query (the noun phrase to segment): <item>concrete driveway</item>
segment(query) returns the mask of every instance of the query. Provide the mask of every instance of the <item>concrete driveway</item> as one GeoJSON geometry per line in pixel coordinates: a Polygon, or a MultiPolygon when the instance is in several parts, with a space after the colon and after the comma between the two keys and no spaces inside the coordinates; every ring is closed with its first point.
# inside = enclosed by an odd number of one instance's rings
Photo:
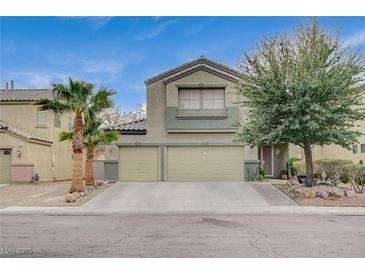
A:
{"type": "Polygon", "coordinates": [[[122,212],[136,212],[145,213],[149,212],[164,213],[168,213],[179,212],[183,213],[192,212],[203,212],[220,213],[239,212],[248,207],[291,206],[297,205],[293,201],[275,187],[267,183],[259,184],[253,184],[245,182],[123,182],[119,182],[114,185],[89,202],[82,206],[82,209],[88,210],[106,210],[122,212]]]}

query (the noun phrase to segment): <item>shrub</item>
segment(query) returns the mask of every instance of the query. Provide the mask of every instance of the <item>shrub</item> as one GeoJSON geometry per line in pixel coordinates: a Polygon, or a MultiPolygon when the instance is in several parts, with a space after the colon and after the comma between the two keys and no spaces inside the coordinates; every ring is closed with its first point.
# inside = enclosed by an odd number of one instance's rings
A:
{"type": "Polygon", "coordinates": [[[364,192],[365,182],[365,165],[363,164],[353,164],[345,166],[345,169],[349,177],[349,181],[353,190],[357,193],[362,193],[364,192]]]}
{"type": "Polygon", "coordinates": [[[294,167],[296,171],[296,175],[305,175],[306,173],[306,166],[304,161],[295,161],[293,164],[294,167]]]}
{"type": "Polygon", "coordinates": [[[265,173],[263,168],[261,167],[257,167],[256,171],[253,173],[251,173],[249,169],[246,170],[247,174],[247,177],[249,181],[254,181],[256,180],[263,181],[264,177],[265,177],[265,173]]]}
{"type": "Polygon", "coordinates": [[[340,181],[345,184],[349,183],[350,179],[350,177],[347,171],[345,169],[344,171],[340,178],[340,181]]]}
{"type": "Polygon", "coordinates": [[[290,170],[291,175],[293,176],[297,175],[297,171],[295,166],[295,162],[300,161],[300,159],[296,157],[289,157],[288,162],[288,167],[290,170]]]}
{"type": "Polygon", "coordinates": [[[265,172],[263,168],[261,167],[259,167],[258,170],[256,179],[260,181],[264,181],[263,180],[265,176],[265,172]]]}
{"type": "Polygon", "coordinates": [[[346,174],[344,167],[348,165],[352,164],[352,161],[347,160],[333,159],[324,159],[326,160],[321,160],[318,162],[318,166],[317,171],[318,169],[319,178],[323,180],[328,181],[333,185],[337,185],[341,180],[341,177],[344,177],[346,174]]]}
{"type": "MultiPolygon", "coordinates": [[[[306,175],[306,166],[305,161],[303,161],[299,160],[299,161],[294,162],[294,166],[297,171],[297,175],[306,175]]],[[[318,171],[319,161],[313,161],[313,165],[314,177],[319,177],[318,171]]]]}

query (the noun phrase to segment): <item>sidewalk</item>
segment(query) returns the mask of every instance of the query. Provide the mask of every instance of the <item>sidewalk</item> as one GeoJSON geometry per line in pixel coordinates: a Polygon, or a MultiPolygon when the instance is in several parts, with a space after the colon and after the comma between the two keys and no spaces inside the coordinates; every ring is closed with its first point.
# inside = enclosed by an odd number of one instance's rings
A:
{"type": "Polygon", "coordinates": [[[172,210],[156,211],[129,211],[121,209],[91,209],[80,207],[76,208],[64,207],[11,207],[0,209],[0,215],[55,215],[86,216],[99,215],[122,214],[130,215],[133,214],[190,214],[246,214],[250,215],[263,214],[274,214],[305,215],[336,215],[359,216],[365,216],[365,207],[320,207],[298,206],[263,206],[261,207],[249,207],[243,208],[238,211],[227,211],[229,210],[213,211],[184,210],[176,211],[172,210]]]}

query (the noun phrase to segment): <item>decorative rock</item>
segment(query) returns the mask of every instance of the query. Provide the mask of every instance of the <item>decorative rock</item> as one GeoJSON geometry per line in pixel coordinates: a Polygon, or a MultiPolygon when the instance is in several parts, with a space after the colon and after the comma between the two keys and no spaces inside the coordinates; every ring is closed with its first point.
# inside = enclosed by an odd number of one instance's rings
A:
{"type": "Polygon", "coordinates": [[[328,199],[328,195],[329,196],[327,192],[317,191],[315,196],[319,198],[321,198],[328,199]]]}
{"type": "Polygon", "coordinates": [[[96,186],[100,186],[104,185],[104,181],[102,180],[95,180],[95,184],[96,186]]]}
{"type": "Polygon", "coordinates": [[[342,197],[344,194],[344,192],[338,189],[332,189],[328,191],[329,196],[336,198],[342,197]]]}
{"type": "Polygon", "coordinates": [[[81,197],[83,197],[87,195],[85,192],[81,192],[79,193],[81,197]]]}
{"type": "Polygon", "coordinates": [[[350,190],[346,190],[345,192],[345,196],[348,197],[353,197],[355,195],[354,191],[350,190]]]}
{"type": "Polygon", "coordinates": [[[315,198],[316,194],[316,192],[312,191],[304,191],[303,196],[305,198],[315,198]]]}
{"type": "Polygon", "coordinates": [[[80,192],[74,192],[73,195],[75,198],[76,199],[81,197],[80,192]]]}
{"type": "Polygon", "coordinates": [[[65,197],[66,202],[75,202],[76,200],[75,196],[73,194],[69,193],[67,193],[65,197]]]}

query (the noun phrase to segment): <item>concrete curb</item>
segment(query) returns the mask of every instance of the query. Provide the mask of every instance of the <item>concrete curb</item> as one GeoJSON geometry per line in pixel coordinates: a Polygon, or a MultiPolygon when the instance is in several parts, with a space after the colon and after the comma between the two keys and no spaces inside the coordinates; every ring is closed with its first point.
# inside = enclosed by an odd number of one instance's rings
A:
{"type": "Polygon", "coordinates": [[[91,210],[83,209],[80,207],[69,208],[63,207],[11,207],[0,209],[0,215],[58,215],[83,216],[96,216],[122,214],[129,215],[170,214],[182,215],[191,214],[249,214],[254,215],[273,214],[306,215],[337,215],[360,216],[365,216],[365,207],[318,207],[304,206],[300,207],[294,206],[270,206],[268,207],[246,207],[245,209],[237,211],[230,211],[226,210],[218,211],[183,210],[178,211],[168,210],[153,210],[149,211],[123,210],[91,210]]]}

